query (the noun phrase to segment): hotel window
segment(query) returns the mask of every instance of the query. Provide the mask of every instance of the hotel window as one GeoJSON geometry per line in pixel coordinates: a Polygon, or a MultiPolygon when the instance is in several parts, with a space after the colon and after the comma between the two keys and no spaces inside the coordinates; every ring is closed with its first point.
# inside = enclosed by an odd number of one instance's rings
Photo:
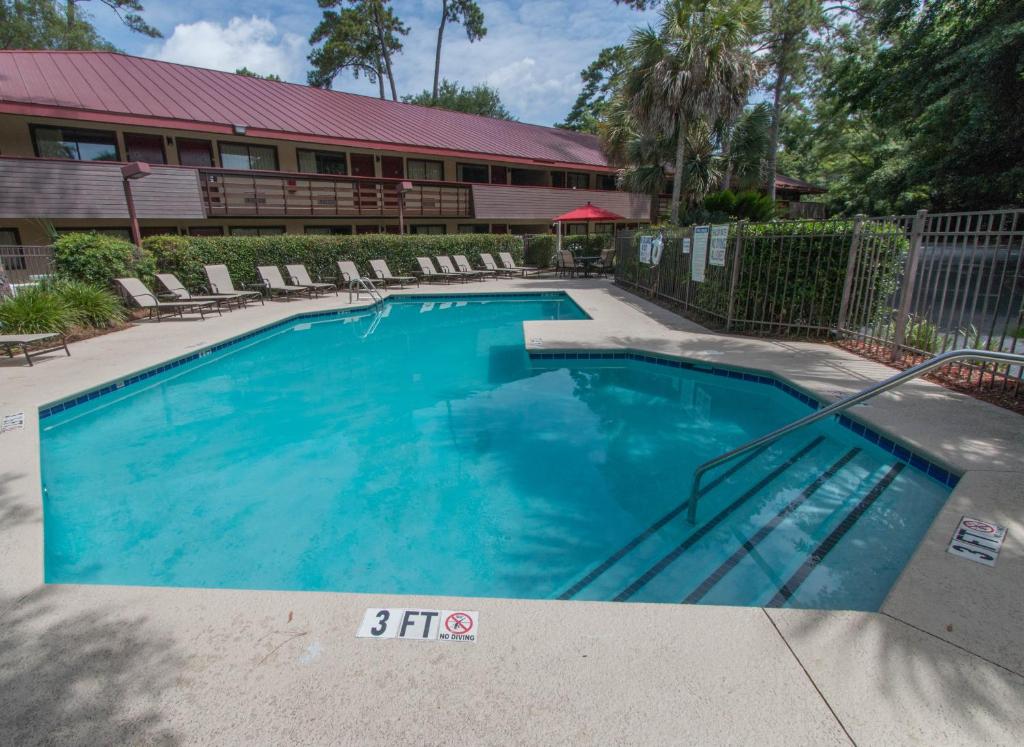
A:
{"type": "Polygon", "coordinates": [[[140,227],[140,234],[141,238],[145,238],[153,236],[172,235],[178,235],[180,231],[175,227],[140,227]]]}
{"type": "Polygon", "coordinates": [[[285,233],[284,227],[280,226],[237,226],[228,228],[231,236],[267,236],[280,235],[285,233]]]}
{"type": "Polygon", "coordinates": [[[614,175],[606,174],[600,174],[597,178],[597,189],[603,190],[614,191],[616,188],[616,180],[614,175]]]}
{"type": "Polygon", "coordinates": [[[589,189],[589,175],[584,173],[570,173],[572,172],[566,174],[567,181],[566,186],[570,188],[579,189],[589,189]]]}
{"type": "Polygon", "coordinates": [[[15,246],[21,244],[19,232],[16,228],[0,228],[0,246],[15,246]]]}
{"type": "Polygon", "coordinates": [[[124,138],[127,161],[139,161],[151,164],[166,164],[166,159],[162,136],[158,135],[138,133],[125,133],[124,138]]]}
{"type": "MultiPolygon", "coordinates": [[[[23,271],[27,269],[27,264],[23,249],[10,249],[2,255],[0,255],[0,270],[13,271],[23,271]]],[[[0,247],[15,247],[21,244],[19,232],[16,228],[0,228],[0,247]]]]}
{"type": "Polygon", "coordinates": [[[406,165],[407,176],[409,179],[443,181],[443,162],[436,161],[408,159],[406,165]]]}
{"type": "Polygon", "coordinates": [[[119,238],[130,241],[131,239],[130,229],[126,227],[125,228],[111,227],[77,227],[73,228],[62,228],[56,229],[58,235],[61,236],[70,233],[92,233],[119,238]]]}
{"type": "Polygon", "coordinates": [[[489,169],[487,165],[475,164],[457,164],[458,180],[462,182],[481,183],[486,184],[489,180],[489,169]]]}
{"type": "Polygon", "coordinates": [[[530,186],[546,186],[548,181],[546,172],[538,170],[520,169],[511,169],[511,184],[515,185],[530,186]]]}
{"type": "Polygon", "coordinates": [[[251,170],[278,170],[277,151],[275,147],[271,146],[256,145],[237,143],[219,143],[221,167],[230,169],[251,170]]]}
{"type": "Polygon", "coordinates": [[[312,235],[348,235],[352,234],[352,226],[346,225],[338,225],[334,226],[305,226],[305,233],[312,235]]]}
{"type": "Polygon", "coordinates": [[[565,231],[566,235],[587,235],[587,225],[584,223],[577,223],[575,224],[571,223],[565,225],[565,231]]]}
{"type": "Polygon", "coordinates": [[[460,224],[458,227],[458,233],[463,234],[484,234],[489,232],[489,224],[460,224]]]}
{"type": "Polygon", "coordinates": [[[179,163],[184,166],[201,167],[210,167],[214,166],[212,147],[210,141],[186,139],[178,138],[177,143],[179,163]]]}
{"type": "Polygon", "coordinates": [[[614,233],[614,227],[615,227],[613,223],[598,223],[593,225],[593,230],[595,234],[610,234],[614,233]]]}
{"type": "Polygon", "coordinates": [[[491,166],[491,177],[490,182],[493,184],[507,184],[507,168],[504,166],[491,166]]]}
{"type": "Polygon", "coordinates": [[[551,185],[556,188],[564,188],[566,185],[565,172],[551,172],[551,185]]]}
{"type": "Polygon", "coordinates": [[[106,160],[119,160],[119,153],[115,133],[111,132],[76,128],[43,126],[32,125],[31,129],[36,155],[40,157],[61,158],[87,161],[106,160]]]}
{"type": "Polygon", "coordinates": [[[222,226],[194,226],[188,228],[188,234],[192,236],[223,236],[224,232],[222,226]]]}
{"type": "Polygon", "coordinates": [[[409,227],[410,234],[427,235],[442,235],[446,233],[444,225],[413,225],[409,227]]]}
{"type": "Polygon", "coordinates": [[[344,153],[318,151],[300,149],[297,151],[299,172],[333,175],[347,175],[348,171],[346,157],[344,153]]]}

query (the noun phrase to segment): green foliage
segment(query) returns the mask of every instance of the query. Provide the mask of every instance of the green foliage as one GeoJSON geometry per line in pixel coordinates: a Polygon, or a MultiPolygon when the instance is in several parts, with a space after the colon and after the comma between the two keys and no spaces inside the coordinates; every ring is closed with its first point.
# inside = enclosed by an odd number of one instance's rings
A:
{"type": "Polygon", "coordinates": [[[314,277],[333,278],[337,276],[336,260],[353,260],[365,274],[370,274],[369,259],[386,259],[393,274],[410,274],[419,270],[415,257],[460,254],[465,254],[472,264],[479,266],[479,252],[509,251],[517,261],[522,261],[523,241],[519,236],[490,234],[414,235],[373,234],[342,236],[287,234],[267,237],[219,237],[157,236],[146,239],[143,244],[154,256],[159,270],[174,273],[187,288],[194,292],[202,290],[206,284],[203,264],[226,264],[236,284],[258,282],[256,266],[303,263],[314,277]]]}
{"type": "Polygon", "coordinates": [[[27,334],[56,332],[66,333],[79,321],[74,311],[63,298],[43,288],[32,287],[23,289],[13,298],[0,302],[0,329],[1,333],[27,334]]]}
{"type": "MultiPolygon", "coordinates": [[[[437,35],[432,93],[432,101],[436,101],[439,97],[439,81],[443,39],[446,24],[461,24],[470,43],[477,41],[485,36],[487,32],[484,22],[484,13],[474,0],[442,0],[442,12],[437,35]]],[[[496,90],[493,97],[497,100],[496,90]]],[[[442,108],[452,108],[446,106],[442,108]]]]}
{"type": "Polygon", "coordinates": [[[248,68],[244,66],[235,70],[235,74],[243,76],[278,82],[283,81],[279,75],[273,73],[262,75],[248,69],[248,68]]]}
{"type": "MultiPolygon", "coordinates": [[[[62,3],[51,0],[0,0],[0,49],[59,49],[116,51],[115,47],[101,37],[93,24],[90,16],[77,8],[85,0],[68,0],[62,3]]],[[[103,0],[102,4],[113,10],[124,24],[133,31],[152,37],[162,36],[159,31],[146,23],[140,14],[144,9],[139,0],[103,0]]]]}
{"type": "Polygon", "coordinates": [[[148,252],[139,250],[131,243],[122,239],[92,232],[88,233],[71,233],[60,236],[54,243],[56,275],[61,279],[82,281],[104,288],[112,287],[114,278],[136,276],[148,283],[152,282],[155,266],[153,258],[148,252]]]}
{"type": "Polygon", "coordinates": [[[729,216],[735,215],[737,197],[729,188],[718,192],[709,193],[704,200],[704,206],[706,210],[713,212],[719,212],[729,216]]]}
{"type": "Polygon", "coordinates": [[[59,280],[48,285],[47,290],[60,299],[71,309],[77,324],[97,329],[109,328],[127,319],[127,313],[119,298],[107,289],[84,282],[73,280],[59,280]]]}
{"type": "MultiPolygon", "coordinates": [[[[526,243],[524,263],[529,266],[542,267],[552,266],[557,244],[557,236],[553,234],[530,235],[526,243]]],[[[605,249],[611,246],[613,241],[613,234],[601,234],[562,236],[562,248],[572,251],[575,255],[586,256],[597,256],[605,249]]]]}
{"type": "Polygon", "coordinates": [[[607,115],[617,79],[626,64],[626,48],[621,44],[601,50],[596,60],[580,73],[583,87],[574,104],[564,121],[555,125],[556,127],[594,134],[598,134],[598,125],[607,115]]]}
{"type": "Polygon", "coordinates": [[[774,201],[768,196],[752,190],[748,190],[737,193],[736,197],[734,214],[737,218],[757,222],[767,221],[774,217],[775,209],[774,201]]]}
{"type": "Polygon", "coordinates": [[[401,37],[407,35],[409,30],[394,13],[390,3],[385,0],[318,0],[318,4],[323,10],[322,18],[311,34],[309,42],[314,48],[308,57],[313,69],[308,74],[309,85],[329,89],[335,77],[347,70],[356,78],[364,75],[378,85],[380,98],[385,98],[384,80],[389,82],[392,100],[398,100],[394,78],[390,65],[391,57],[402,51],[401,37]]]}
{"type": "Polygon", "coordinates": [[[468,88],[461,86],[456,82],[445,79],[440,83],[436,99],[430,90],[425,90],[415,95],[402,96],[402,102],[507,120],[516,120],[504,106],[497,90],[485,84],[476,85],[468,88]]]}

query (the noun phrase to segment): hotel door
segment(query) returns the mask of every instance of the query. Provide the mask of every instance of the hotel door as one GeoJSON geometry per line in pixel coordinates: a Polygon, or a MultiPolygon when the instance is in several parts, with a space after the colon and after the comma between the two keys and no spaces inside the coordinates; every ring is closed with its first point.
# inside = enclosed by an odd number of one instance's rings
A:
{"type": "Polygon", "coordinates": [[[360,154],[352,153],[350,156],[351,167],[353,176],[366,177],[375,177],[374,159],[372,155],[368,154],[360,154]]]}

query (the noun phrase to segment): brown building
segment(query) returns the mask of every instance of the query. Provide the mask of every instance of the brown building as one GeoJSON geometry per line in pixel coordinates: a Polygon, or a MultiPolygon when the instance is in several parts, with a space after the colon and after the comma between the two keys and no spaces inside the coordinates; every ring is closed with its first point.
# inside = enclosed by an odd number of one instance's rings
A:
{"type": "MultiPolygon", "coordinates": [[[[551,217],[589,202],[624,216],[627,225],[648,222],[652,212],[649,196],[615,191],[614,175],[593,135],[493,119],[104,52],[0,51],[0,245],[47,243],[50,226],[59,231],[92,229],[128,235],[128,210],[121,167],[126,161],[150,163],[150,174],[129,185],[143,233],[237,234],[398,232],[400,224],[409,233],[496,232],[528,233],[549,231],[551,217]]],[[[592,230],[613,231],[617,226],[606,222],[592,230]]],[[[566,227],[570,233],[585,230],[583,225],[566,227]]]]}

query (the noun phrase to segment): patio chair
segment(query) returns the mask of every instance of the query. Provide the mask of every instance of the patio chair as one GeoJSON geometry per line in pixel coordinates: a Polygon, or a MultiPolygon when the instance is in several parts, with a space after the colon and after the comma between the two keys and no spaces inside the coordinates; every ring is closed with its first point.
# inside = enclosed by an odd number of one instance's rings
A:
{"type": "Polygon", "coordinates": [[[447,275],[465,281],[476,278],[476,276],[470,273],[461,272],[456,269],[452,261],[448,256],[442,255],[438,255],[435,259],[442,272],[447,275]]]}
{"type": "Polygon", "coordinates": [[[540,268],[531,266],[517,266],[509,252],[499,252],[499,258],[506,269],[521,273],[524,277],[531,274],[538,274],[544,271],[540,268]]]}
{"type": "Polygon", "coordinates": [[[420,267],[420,277],[425,280],[432,282],[442,282],[447,283],[452,277],[448,273],[438,272],[429,258],[425,257],[416,257],[417,261],[420,267]]]}
{"type": "Polygon", "coordinates": [[[504,275],[509,277],[520,274],[518,270],[504,267],[499,267],[490,253],[485,253],[481,252],[479,256],[485,268],[494,272],[494,273],[504,275]]]}
{"type": "Polygon", "coordinates": [[[590,270],[602,274],[608,274],[614,270],[614,264],[615,248],[606,248],[601,251],[600,258],[590,265],[590,270]]]}
{"type": "Polygon", "coordinates": [[[462,273],[467,274],[484,279],[496,277],[496,272],[488,269],[483,270],[479,270],[472,268],[465,255],[453,255],[453,259],[455,263],[457,270],[462,273]]]}
{"type": "MultiPolygon", "coordinates": [[[[207,277],[209,291],[215,295],[230,295],[237,294],[248,300],[258,298],[262,305],[264,301],[264,295],[262,291],[249,289],[240,290],[235,288],[233,281],[226,265],[222,264],[204,265],[204,271],[207,277]]],[[[258,287],[263,288],[263,284],[258,284],[258,287]]]]}
{"type": "Polygon", "coordinates": [[[297,285],[290,285],[285,282],[277,266],[260,266],[256,268],[261,278],[269,296],[272,297],[276,294],[284,297],[286,301],[290,300],[292,295],[301,294],[311,295],[310,288],[297,285]]]}
{"type": "Polygon", "coordinates": [[[223,304],[229,306],[233,302],[241,306],[245,304],[247,300],[245,295],[240,293],[197,295],[192,294],[185,288],[174,274],[166,273],[156,273],[157,281],[166,289],[167,294],[160,294],[172,296],[174,300],[191,301],[212,301],[219,305],[223,304]]]}
{"type": "Polygon", "coordinates": [[[414,276],[393,276],[387,264],[387,262],[383,259],[370,260],[370,265],[377,280],[381,281],[386,287],[396,283],[401,287],[405,287],[406,283],[410,283],[414,282],[419,285],[419,278],[414,276]]]}
{"type": "Polygon", "coordinates": [[[560,249],[556,256],[556,269],[560,275],[571,277],[585,270],[584,265],[578,262],[571,251],[566,249],[560,249]]]}
{"type": "Polygon", "coordinates": [[[336,262],[338,270],[338,277],[341,285],[347,286],[354,281],[363,281],[375,289],[379,281],[371,277],[362,275],[353,261],[340,260],[336,262]]]}
{"type": "Polygon", "coordinates": [[[16,334],[0,334],[0,347],[7,353],[8,357],[14,358],[14,348],[20,348],[29,366],[33,366],[29,346],[58,338],[61,344],[32,351],[36,355],[61,349],[62,348],[70,358],[70,351],[68,350],[64,334],[56,332],[48,333],[16,334]]]}
{"type": "Polygon", "coordinates": [[[335,295],[338,295],[338,288],[336,284],[325,282],[320,279],[316,281],[312,280],[304,264],[288,264],[285,267],[290,277],[292,284],[309,289],[311,294],[322,295],[329,291],[333,291],[335,295]]]}
{"type": "Polygon", "coordinates": [[[160,301],[158,297],[149,290],[140,279],[132,277],[115,279],[123,296],[135,303],[138,307],[147,310],[149,319],[155,318],[158,322],[162,319],[162,312],[183,317],[185,312],[200,314],[202,320],[205,320],[205,312],[212,310],[216,310],[219,316],[220,311],[214,301],[160,301]]]}

